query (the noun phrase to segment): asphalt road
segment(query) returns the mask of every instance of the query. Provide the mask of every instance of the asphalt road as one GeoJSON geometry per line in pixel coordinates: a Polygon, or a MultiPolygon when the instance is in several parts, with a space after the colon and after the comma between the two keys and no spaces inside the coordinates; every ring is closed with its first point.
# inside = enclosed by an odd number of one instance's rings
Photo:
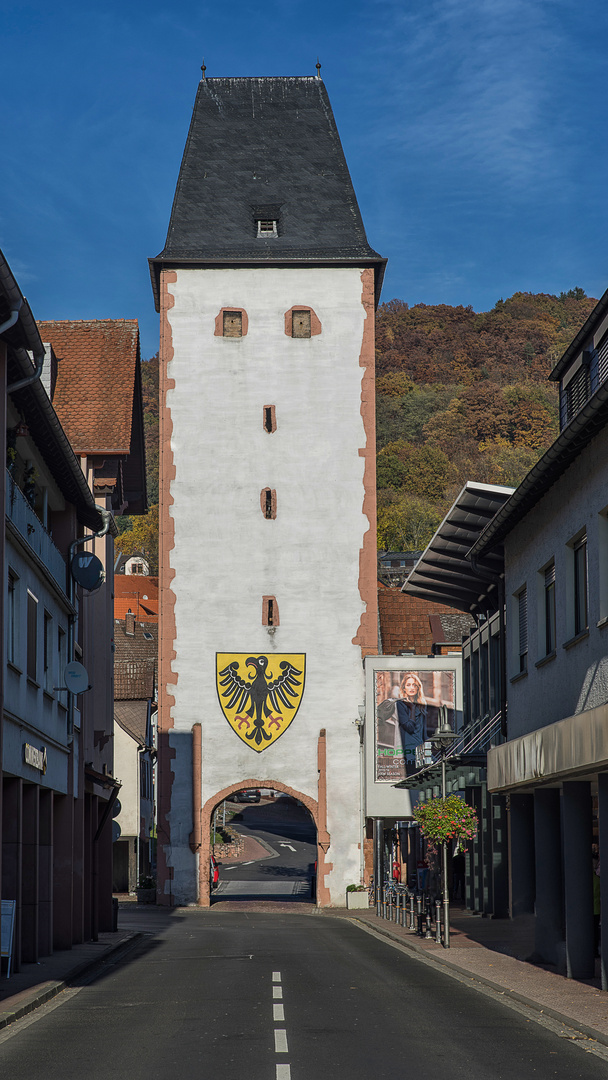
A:
{"type": "Polygon", "coordinates": [[[499,1002],[414,959],[344,921],[321,916],[182,909],[157,922],[159,931],[94,982],[65,992],[33,1016],[0,1033],[0,1075],[15,1080],[263,1080],[542,1080],[605,1080],[608,1063],[499,1002]]]}
{"type": "Polygon", "coordinates": [[[264,900],[276,899],[282,902],[310,902],[314,897],[314,880],[316,853],[316,830],[307,810],[289,798],[280,798],[270,803],[238,804],[238,813],[232,820],[231,825],[244,835],[249,835],[262,842],[266,853],[263,858],[236,864],[227,859],[220,863],[220,884],[213,894],[213,900],[264,900]]]}

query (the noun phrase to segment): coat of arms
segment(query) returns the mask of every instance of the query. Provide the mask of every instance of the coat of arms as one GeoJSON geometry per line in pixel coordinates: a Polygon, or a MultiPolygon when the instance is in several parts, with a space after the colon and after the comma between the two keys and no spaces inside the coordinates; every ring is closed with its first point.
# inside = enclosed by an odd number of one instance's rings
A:
{"type": "Polygon", "coordinates": [[[295,718],[303,695],[305,675],[305,654],[249,655],[245,653],[217,653],[216,658],[216,681],[220,705],[225,718],[239,737],[256,752],[264,750],[279,738],[295,718]]]}

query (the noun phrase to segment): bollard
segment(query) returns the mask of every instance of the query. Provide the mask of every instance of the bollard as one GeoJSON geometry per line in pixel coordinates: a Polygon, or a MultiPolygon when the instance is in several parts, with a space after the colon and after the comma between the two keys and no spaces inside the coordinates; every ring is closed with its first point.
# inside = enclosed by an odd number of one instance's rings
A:
{"type": "Polygon", "coordinates": [[[422,936],[422,897],[419,893],[416,897],[416,933],[418,936],[422,936]]]}
{"type": "Polygon", "coordinates": [[[408,930],[413,931],[415,927],[415,916],[414,909],[415,901],[414,892],[412,891],[410,895],[409,916],[409,925],[408,930]]]}
{"type": "Polygon", "coordinates": [[[436,899],[435,903],[436,913],[436,927],[435,940],[437,944],[441,944],[441,912],[442,904],[440,899],[436,899]]]}
{"type": "Polygon", "coordinates": [[[425,939],[432,939],[432,934],[431,925],[432,921],[431,914],[432,907],[431,900],[427,896],[425,904],[425,920],[426,928],[425,939]]]}
{"type": "Polygon", "coordinates": [[[381,918],[382,912],[382,892],[380,884],[377,884],[375,890],[375,896],[376,916],[381,918]]]}

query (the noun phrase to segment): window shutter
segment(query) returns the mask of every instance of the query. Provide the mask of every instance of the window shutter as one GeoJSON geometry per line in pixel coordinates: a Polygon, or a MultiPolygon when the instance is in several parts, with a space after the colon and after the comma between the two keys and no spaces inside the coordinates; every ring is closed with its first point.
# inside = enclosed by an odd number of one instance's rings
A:
{"type": "Polygon", "coordinates": [[[555,583],[555,564],[553,563],[548,567],[546,568],[544,574],[545,584],[545,588],[547,588],[555,583]]]}
{"type": "Polygon", "coordinates": [[[223,336],[227,337],[238,338],[242,337],[242,313],[239,311],[223,311],[223,336]]]}
{"type": "Polygon", "coordinates": [[[311,338],[311,315],[310,310],[294,310],[292,313],[292,337],[297,338],[311,338]]]}

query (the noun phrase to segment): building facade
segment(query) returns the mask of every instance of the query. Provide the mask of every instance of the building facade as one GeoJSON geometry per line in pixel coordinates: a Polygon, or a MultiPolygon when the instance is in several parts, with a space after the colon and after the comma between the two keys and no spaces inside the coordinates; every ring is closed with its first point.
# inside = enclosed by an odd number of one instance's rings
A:
{"type": "Polygon", "coordinates": [[[161,324],[159,811],[158,838],[159,898],[162,903],[208,902],[209,821],[214,808],[228,793],[248,785],[293,793],[310,811],[318,832],[318,903],[342,903],[346,885],[360,876],[359,739],[354,725],[363,696],[362,656],[377,651],[374,430],[374,316],[384,262],[368,245],[325,87],[319,78],[202,79],[182,163],[165,249],[150,265],[161,324]]]}
{"type": "MultiPolygon", "coordinates": [[[[608,865],[608,676],[608,498],[606,492],[608,396],[608,296],[606,292],[551,374],[560,387],[561,433],[480,538],[476,550],[480,555],[504,544],[507,631],[508,741],[488,754],[488,788],[509,798],[511,827],[511,891],[513,912],[535,912],[537,957],[574,978],[593,978],[600,944],[600,925],[608,927],[608,890],[598,897],[600,864],[608,865]]],[[[608,990],[608,944],[604,933],[600,961],[603,988],[608,990]]]]}

